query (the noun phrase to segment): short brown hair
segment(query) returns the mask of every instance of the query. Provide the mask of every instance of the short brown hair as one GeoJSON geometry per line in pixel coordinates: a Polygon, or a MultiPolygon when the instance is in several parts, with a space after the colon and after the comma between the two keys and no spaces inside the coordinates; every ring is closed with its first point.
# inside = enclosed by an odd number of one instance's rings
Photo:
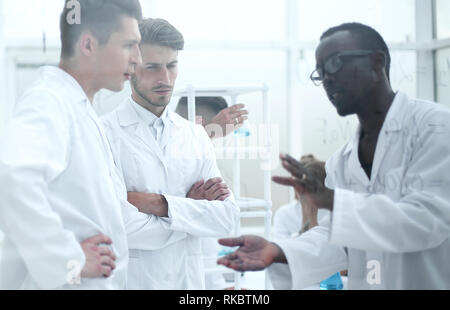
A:
{"type": "Polygon", "coordinates": [[[74,0],[65,0],[63,12],[60,17],[60,23],[62,50],[61,53],[63,57],[70,57],[74,55],[76,45],[81,35],[84,31],[89,30],[99,42],[102,46],[107,43],[112,33],[119,30],[121,25],[120,17],[125,16],[135,18],[139,23],[142,19],[142,9],[139,0],[80,0],[74,1],[80,5],[80,24],[68,22],[68,15],[72,13],[74,0]]]}
{"type": "Polygon", "coordinates": [[[141,44],[149,44],[167,47],[171,48],[178,51],[184,49],[184,39],[182,34],[173,26],[167,21],[163,19],[155,19],[149,18],[141,21],[139,25],[140,32],[142,37],[141,44]]]}
{"type": "Polygon", "coordinates": [[[359,23],[345,23],[338,26],[333,27],[324,32],[319,40],[323,40],[326,38],[331,36],[337,32],[342,31],[349,31],[356,40],[356,41],[361,48],[373,51],[381,50],[385,54],[386,58],[386,66],[385,68],[388,79],[390,80],[391,57],[388,46],[382,36],[373,28],[369,26],[359,23]]]}

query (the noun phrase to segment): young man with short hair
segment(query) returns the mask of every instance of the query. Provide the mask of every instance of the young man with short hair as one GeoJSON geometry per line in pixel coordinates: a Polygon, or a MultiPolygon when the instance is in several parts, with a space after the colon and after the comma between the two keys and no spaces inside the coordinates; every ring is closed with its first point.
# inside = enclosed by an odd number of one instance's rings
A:
{"type": "Polygon", "coordinates": [[[115,161],[121,169],[128,192],[128,199],[133,205],[124,213],[130,252],[128,289],[205,289],[205,280],[201,242],[202,237],[217,237],[231,235],[238,223],[238,209],[228,188],[222,181],[220,172],[217,166],[213,146],[203,127],[185,120],[167,107],[170,101],[178,72],[178,51],[183,49],[184,40],[180,32],[163,19],[147,19],[140,23],[142,42],[140,46],[144,64],[138,66],[132,80],[132,96],[116,109],[102,118],[113,150],[115,161]]]}
{"type": "Polygon", "coordinates": [[[61,30],[62,52],[59,67],[44,67],[40,69],[40,77],[18,102],[1,141],[2,149],[0,153],[0,196],[0,229],[5,232],[5,240],[0,267],[0,289],[124,289],[126,282],[128,259],[128,250],[120,203],[121,198],[117,194],[120,183],[111,152],[100,121],[91,106],[95,93],[104,88],[114,91],[122,90],[125,82],[134,72],[134,68],[141,60],[139,48],[140,36],[137,22],[143,18],[139,0],[108,0],[98,1],[79,0],[65,2],[60,23],[61,30]]]}

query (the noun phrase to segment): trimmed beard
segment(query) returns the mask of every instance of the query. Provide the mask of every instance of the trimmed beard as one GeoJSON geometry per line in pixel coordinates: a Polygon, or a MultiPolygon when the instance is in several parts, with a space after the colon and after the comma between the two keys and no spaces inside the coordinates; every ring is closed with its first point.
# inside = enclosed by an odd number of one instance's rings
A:
{"type": "Polygon", "coordinates": [[[150,100],[150,98],[143,93],[139,88],[137,79],[135,74],[133,75],[132,76],[130,82],[134,90],[141,98],[145,100],[145,102],[149,104],[150,105],[157,107],[167,107],[170,102],[170,98],[169,101],[169,102],[162,104],[164,105],[158,104],[156,104],[150,100]]]}

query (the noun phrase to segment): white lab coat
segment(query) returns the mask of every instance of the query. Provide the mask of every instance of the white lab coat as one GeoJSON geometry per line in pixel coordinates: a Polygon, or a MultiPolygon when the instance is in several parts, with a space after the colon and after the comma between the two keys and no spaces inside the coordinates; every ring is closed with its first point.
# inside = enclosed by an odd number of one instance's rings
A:
{"type": "Polygon", "coordinates": [[[327,163],[326,185],[335,190],[334,209],[332,213],[331,232],[321,226],[315,228],[296,239],[277,241],[286,254],[289,265],[274,264],[269,271],[277,288],[302,288],[343,269],[348,269],[348,289],[450,289],[450,270],[448,260],[450,256],[450,176],[450,110],[434,103],[409,99],[404,93],[397,93],[379,136],[370,181],[358,161],[359,129],[352,140],[335,153],[327,163]]]}
{"type": "MultiPolygon", "coordinates": [[[[275,214],[274,219],[274,223],[272,233],[273,238],[287,238],[294,237],[298,236],[302,228],[302,209],[300,201],[294,201],[290,203],[279,207],[275,214]]],[[[318,209],[318,225],[323,226],[329,226],[330,217],[330,211],[323,209],[318,209]]]]}
{"type": "Polygon", "coordinates": [[[126,235],[118,197],[112,177],[115,168],[112,156],[100,122],[81,87],[73,77],[56,67],[43,67],[39,78],[17,104],[12,118],[8,124],[1,142],[0,163],[0,229],[6,233],[0,270],[0,288],[7,289],[122,289],[126,286],[126,275],[128,260],[128,251],[126,235]],[[68,285],[68,278],[84,266],[85,258],[79,242],[101,233],[106,234],[113,239],[112,249],[117,257],[115,270],[110,278],[82,279],[80,285],[68,285]]]}
{"type": "MultiPolygon", "coordinates": [[[[204,258],[204,265],[206,269],[208,268],[217,269],[217,261],[220,257],[219,258],[219,254],[221,247],[217,241],[217,238],[201,238],[202,246],[202,251],[204,258]]],[[[205,274],[205,290],[223,290],[232,286],[234,286],[226,282],[224,275],[213,271],[205,274]]]]}
{"type": "Polygon", "coordinates": [[[156,141],[149,128],[138,115],[130,98],[112,112],[102,118],[112,148],[116,163],[122,171],[127,191],[163,194],[168,201],[169,211],[169,218],[162,218],[138,212],[134,206],[128,205],[124,208],[124,216],[128,237],[130,255],[128,289],[203,289],[205,285],[201,243],[201,237],[223,237],[232,234],[238,222],[239,210],[232,196],[223,202],[217,201],[197,201],[185,198],[192,185],[201,179],[207,180],[211,178],[221,176],[216,164],[213,146],[203,127],[188,122],[170,110],[167,115],[169,121],[165,125],[160,144],[156,141]]]}

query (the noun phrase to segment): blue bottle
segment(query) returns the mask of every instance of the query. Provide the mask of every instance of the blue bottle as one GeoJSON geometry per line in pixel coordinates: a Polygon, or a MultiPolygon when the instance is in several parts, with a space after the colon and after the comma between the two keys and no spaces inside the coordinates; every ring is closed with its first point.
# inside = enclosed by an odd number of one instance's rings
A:
{"type": "Polygon", "coordinates": [[[323,290],[342,290],[343,288],[343,283],[341,278],[340,273],[337,273],[325,280],[320,283],[320,289],[323,290]]]}
{"type": "Polygon", "coordinates": [[[234,134],[235,136],[246,137],[250,136],[250,126],[248,120],[244,121],[244,122],[242,127],[234,131],[234,134]]]}

